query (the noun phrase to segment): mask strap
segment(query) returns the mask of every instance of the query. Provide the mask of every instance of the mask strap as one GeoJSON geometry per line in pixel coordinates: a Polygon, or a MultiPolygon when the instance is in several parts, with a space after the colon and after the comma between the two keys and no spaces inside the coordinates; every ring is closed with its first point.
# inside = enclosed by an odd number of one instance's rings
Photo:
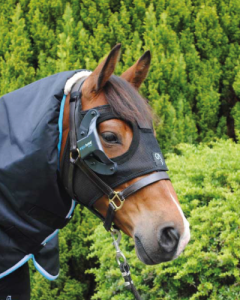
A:
{"type": "Polygon", "coordinates": [[[111,228],[116,210],[117,211],[121,209],[126,199],[131,195],[135,193],[141,189],[149,185],[162,180],[171,180],[166,172],[159,172],[153,173],[139,180],[121,191],[115,191],[108,185],[95,173],[85,164],[83,160],[79,157],[74,163],[77,167],[81,169],[85,174],[104,194],[108,196],[109,204],[106,217],[104,223],[104,227],[108,232],[111,228]]]}
{"type": "Polygon", "coordinates": [[[110,203],[109,204],[107,213],[104,224],[105,229],[108,231],[111,229],[112,224],[115,212],[120,209],[123,205],[124,201],[131,195],[135,193],[145,187],[161,180],[171,180],[166,172],[158,172],[149,175],[143,178],[132,184],[123,190],[119,192],[114,192],[114,196],[111,198],[109,198],[110,203]]]}

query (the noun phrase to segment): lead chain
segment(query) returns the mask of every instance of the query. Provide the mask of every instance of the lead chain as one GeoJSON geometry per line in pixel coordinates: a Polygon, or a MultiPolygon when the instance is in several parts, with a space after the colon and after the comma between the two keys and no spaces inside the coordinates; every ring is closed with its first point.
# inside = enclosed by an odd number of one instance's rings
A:
{"type": "Polygon", "coordinates": [[[125,286],[132,292],[135,297],[136,300],[141,300],[141,298],[138,292],[135,287],[131,277],[130,268],[130,267],[125,256],[120,249],[119,245],[121,240],[121,233],[119,230],[115,229],[111,229],[111,235],[113,239],[113,244],[116,250],[116,259],[123,277],[125,281],[125,286]],[[117,240],[115,237],[116,233],[117,235],[117,240]]]}

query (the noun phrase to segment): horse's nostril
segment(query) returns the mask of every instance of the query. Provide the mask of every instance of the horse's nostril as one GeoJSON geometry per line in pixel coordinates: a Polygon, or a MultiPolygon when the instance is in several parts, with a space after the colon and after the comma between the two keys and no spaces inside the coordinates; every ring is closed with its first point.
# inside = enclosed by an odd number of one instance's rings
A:
{"type": "Polygon", "coordinates": [[[179,236],[180,238],[178,231],[172,227],[166,227],[160,230],[159,242],[160,246],[163,250],[167,252],[171,252],[176,249],[179,241],[179,236]]]}

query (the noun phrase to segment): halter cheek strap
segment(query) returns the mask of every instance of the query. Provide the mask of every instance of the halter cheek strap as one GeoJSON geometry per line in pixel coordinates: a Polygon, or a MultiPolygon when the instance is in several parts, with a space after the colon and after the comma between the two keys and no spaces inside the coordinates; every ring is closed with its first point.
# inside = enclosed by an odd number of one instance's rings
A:
{"type": "Polygon", "coordinates": [[[73,163],[84,172],[87,177],[106,195],[107,195],[109,200],[109,204],[106,217],[104,223],[104,227],[108,232],[111,228],[115,212],[121,209],[126,199],[133,194],[145,187],[161,180],[169,180],[169,177],[166,172],[159,172],[151,174],[139,180],[121,191],[115,191],[108,185],[98,177],[98,175],[93,172],[84,162],[79,156],[73,163]]]}
{"type": "Polygon", "coordinates": [[[80,152],[77,146],[77,142],[75,124],[75,114],[76,102],[80,101],[81,93],[79,91],[84,81],[84,78],[73,87],[70,98],[70,114],[69,118],[70,124],[69,138],[70,144],[70,162],[68,178],[68,191],[71,196],[77,200],[77,197],[74,192],[74,173],[75,167],[79,168],[92,182],[96,186],[107,196],[109,200],[109,204],[107,212],[106,218],[104,219],[99,212],[92,208],[91,209],[94,213],[104,221],[104,227],[108,232],[111,228],[116,210],[117,211],[121,209],[126,199],[131,195],[135,193],[141,189],[149,185],[162,180],[169,180],[169,177],[166,172],[159,172],[153,173],[137,181],[121,191],[115,191],[107,184],[94,172],[88,166],[81,157],[80,152]]]}

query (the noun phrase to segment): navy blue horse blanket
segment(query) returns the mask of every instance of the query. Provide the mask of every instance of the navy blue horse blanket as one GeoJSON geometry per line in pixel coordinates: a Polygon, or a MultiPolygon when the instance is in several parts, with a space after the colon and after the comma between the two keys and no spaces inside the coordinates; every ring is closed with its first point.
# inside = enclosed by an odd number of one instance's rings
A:
{"type": "Polygon", "coordinates": [[[58,124],[61,101],[64,93],[63,89],[67,79],[73,76],[77,71],[69,71],[60,73],[40,80],[8,94],[0,98],[0,278],[4,277],[26,263],[29,259],[33,259],[35,267],[46,277],[51,280],[55,279],[59,273],[58,240],[57,234],[59,229],[65,226],[73,211],[74,203],[66,193],[59,181],[58,166],[58,158],[59,128],[58,124]]]}

